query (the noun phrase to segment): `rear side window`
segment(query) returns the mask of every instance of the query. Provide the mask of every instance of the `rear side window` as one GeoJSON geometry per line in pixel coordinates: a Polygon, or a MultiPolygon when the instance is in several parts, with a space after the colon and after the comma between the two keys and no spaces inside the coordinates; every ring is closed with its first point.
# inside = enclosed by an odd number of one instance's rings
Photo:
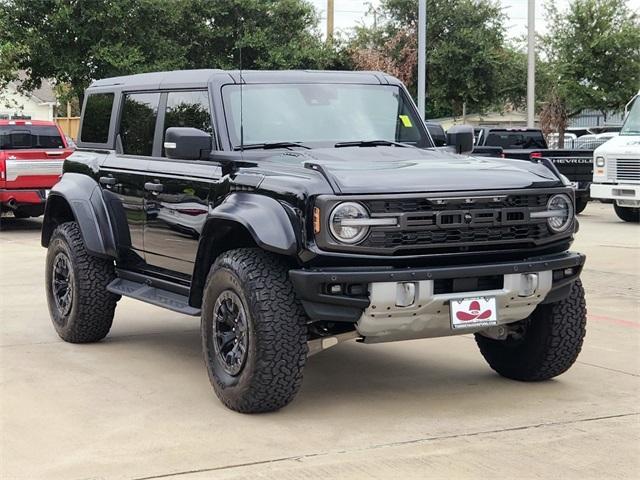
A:
{"type": "Polygon", "coordinates": [[[546,149],[546,143],[541,132],[531,132],[523,131],[517,132],[499,131],[489,132],[485,145],[488,146],[498,146],[504,149],[546,149]]]}
{"type": "Polygon", "coordinates": [[[152,156],[153,148],[154,135],[160,95],[159,93],[142,93],[138,94],[125,94],[119,130],[124,154],[147,156],[152,156]]]}
{"type": "Polygon", "coordinates": [[[55,149],[64,148],[63,140],[57,128],[52,126],[7,125],[9,126],[0,126],[0,150],[29,149],[55,149]]]}
{"type": "MultiPolygon", "coordinates": [[[[167,104],[164,122],[163,132],[172,127],[193,127],[212,134],[212,125],[209,107],[208,95],[206,91],[182,91],[180,92],[169,92],[167,96],[167,104]]],[[[166,156],[162,147],[162,156],[166,156]]]]}
{"type": "Polygon", "coordinates": [[[106,143],[108,139],[109,128],[114,97],[114,93],[100,93],[98,94],[90,94],[87,99],[82,124],[82,129],[80,137],[83,142],[92,143],[106,143]]]}

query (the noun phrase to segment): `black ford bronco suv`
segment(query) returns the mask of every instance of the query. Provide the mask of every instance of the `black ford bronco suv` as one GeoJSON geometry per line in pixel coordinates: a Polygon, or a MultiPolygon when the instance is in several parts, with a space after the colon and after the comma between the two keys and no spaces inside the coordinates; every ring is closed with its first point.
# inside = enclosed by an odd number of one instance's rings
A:
{"type": "Polygon", "coordinates": [[[96,81],[86,91],[77,150],[64,162],[64,174],[47,199],[41,244],[47,248],[46,293],[54,327],[65,342],[96,342],[108,335],[118,300],[125,296],[200,318],[204,357],[213,389],[227,407],[242,412],[270,411],[286,406],[300,389],[306,357],[349,338],[372,343],[473,333],[487,363],[502,376],[524,381],[545,380],[565,372],[577,358],[584,338],[586,317],[584,294],[579,278],[586,257],[568,251],[577,228],[573,192],[548,160],[538,162],[471,157],[473,130],[462,126],[448,131],[448,146],[459,154],[435,147],[406,89],[397,79],[378,72],[244,71],[196,70],[144,74],[96,81]]]}

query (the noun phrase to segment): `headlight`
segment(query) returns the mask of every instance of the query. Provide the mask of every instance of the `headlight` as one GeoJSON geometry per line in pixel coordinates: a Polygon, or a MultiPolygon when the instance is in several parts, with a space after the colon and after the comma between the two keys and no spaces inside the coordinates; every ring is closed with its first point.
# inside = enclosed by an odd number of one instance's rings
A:
{"type": "Polygon", "coordinates": [[[596,167],[600,167],[601,168],[605,166],[605,159],[606,158],[598,156],[600,157],[596,157],[595,162],[596,167]]]}
{"type": "Polygon", "coordinates": [[[334,238],[342,243],[351,244],[359,243],[367,234],[369,230],[368,222],[369,214],[363,205],[353,202],[345,202],[337,205],[330,214],[329,221],[330,230],[334,238]]]}
{"type": "Polygon", "coordinates": [[[548,218],[547,219],[548,225],[552,231],[559,233],[565,231],[572,222],[573,214],[573,207],[570,197],[564,194],[558,194],[551,197],[548,202],[547,207],[548,218]]]}

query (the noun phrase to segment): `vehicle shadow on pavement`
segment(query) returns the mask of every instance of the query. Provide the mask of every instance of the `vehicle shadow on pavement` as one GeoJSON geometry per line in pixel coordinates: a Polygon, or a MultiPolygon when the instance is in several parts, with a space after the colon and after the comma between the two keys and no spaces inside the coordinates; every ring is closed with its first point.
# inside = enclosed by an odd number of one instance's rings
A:
{"type": "Polygon", "coordinates": [[[42,224],[40,220],[31,218],[29,219],[19,219],[9,216],[2,216],[0,219],[0,231],[38,231],[42,229],[42,224]]]}
{"type": "MultiPolygon", "coordinates": [[[[467,408],[470,402],[492,401],[491,410],[515,408],[513,394],[517,396],[516,404],[530,397],[533,386],[501,378],[488,368],[478,351],[477,358],[462,353],[458,357],[451,355],[452,342],[457,342],[461,350],[476,349],[472,339],[452,339],[434,349],[429,348],[429,340],[412,342],[412,349],[399,349],[397,344],[371,346],[349,342],[307,359],[302,388],[293,403],[275,415],[299,415],[310,410],[317,412],[326,411],[339,405],[348,408],[363,408],[363,401],[372,410],[391,407],[411,411],[430,407],[441,409],[446,402],[446,408],[455,410],[467,408]],[[496,389],[505,391],[504,401],[496,398],[496,389]]],[[[150,362],[162,362],[172,358],[172,367],[190,373],[185,381],[208,382],[202,357],[199,333],[196,329],[161,333],[112,336],[100,344],[103,355],[113,347],[113,355],[125,355],[125,351],[134,351],[150,362]]],[[[536,388],[557,393],[564,389],[562,382],[550,381],[536,384],[536,388]]],[[[203,400],[210,401],[208,394],[203,400]]]]}

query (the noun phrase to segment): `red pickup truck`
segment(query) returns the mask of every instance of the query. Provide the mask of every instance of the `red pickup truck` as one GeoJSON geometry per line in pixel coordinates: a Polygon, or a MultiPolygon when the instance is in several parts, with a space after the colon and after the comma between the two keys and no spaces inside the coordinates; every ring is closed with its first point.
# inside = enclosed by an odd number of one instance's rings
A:
{"type": "Polygon", "coordinates": [[[59,127],[54,122],[31,120],[0,120],[0,212],[12,211],[16,218],[36,217],[43,214],[46,198],[51,187],[58,181],[61,174],[63,162],[73,151],[59,127]]]}

